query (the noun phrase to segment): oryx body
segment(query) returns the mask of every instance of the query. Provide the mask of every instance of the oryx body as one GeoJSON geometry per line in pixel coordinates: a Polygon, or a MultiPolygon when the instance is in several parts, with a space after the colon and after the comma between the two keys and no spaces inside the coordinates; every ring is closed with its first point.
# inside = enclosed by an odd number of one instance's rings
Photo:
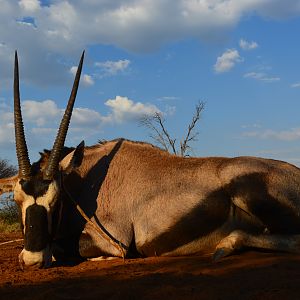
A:
{"type": "MultiPolygon", "coordinates": [[[[243,246],[256,247],[295,252],[300,252],[300,235],[300,200],[300,169],[285,162],[251,157],[223,158],[184,158],[172,155],[149,144],[129,141],[123,139],[85,148],[81,164],[74,172],[65,178],[65,187],[95,222],[106,229],[112,237],[123,245],[125,250],[134,248],[142,256],[166,255],[175,256],[205,253],[217,251],[216,255],[225,255],[243,246]]],[[[83,229],[83,234],[79,239],[79,251],[82,256],[91,257],[105,255],[120,256],[118,250],[101,237],[88,223],[83,229]]],[[[75,222],[66,211],[67,221],[62,229],[66,235],[70,234],[71,228],[75,222]]],[[[73,151],[60,162],[63,169],[73,156],[73,151]]],[[[79,213],[74,211],[73,217],[78,218],[79,213]]]]}
{"type": "Polygon", "coordinates": [[[163,255],[168,256],[190,255],[213,252],[216,259],[229,254],[243,247],[254,247],[279,251],[300,252],[300,169],[285,162],[251,157],[225,158],[186,158],[175,156],[149,144],[129,141],[122,139],[87,147],[82,143],[75,148],[63,148],[74,104],[83,61],[82,57],[78,68],[70,98],[52,150],[43,154],[38,162],[31,164],[29,159],[22,121],[19,90],[18,62],[16,55],[15,66],[14,93],[14,106],[16,137],[16,145],[19,168],[19,175],[0,180],[0,192],[14,191],[15,200],[21,208],[24,239],[24,248],[19,256],[20,264],[46,266],[50,264],[52,254],[59,258],[79,254],[83,257],[140,255],[144,256],[163,255]]]}

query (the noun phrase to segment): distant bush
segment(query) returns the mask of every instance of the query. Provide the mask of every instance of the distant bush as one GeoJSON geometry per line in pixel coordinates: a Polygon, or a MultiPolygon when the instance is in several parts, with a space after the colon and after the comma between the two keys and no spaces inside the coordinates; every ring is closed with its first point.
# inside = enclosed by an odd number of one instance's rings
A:
{"type": "MultiPolygon", "coordinates": [[[[8,196],[3,195],[0,199],[0,232],[9,232],[18,231],[20,230],[19,219],[19,209],[17,205],[13,200],[13,196],[10,194],[6,195],[8,196]]],[[[17,173],[17,169],[13,166],[9,164],[7,160],[0,159],[0,178],[4,178],[12,176],[17,173]]]]}
{"type": "Polygon", "coordinates": [[[20,215],[19,208],[15,202],[13,201],[12,196],[6,198],[1,201],[0,216],[0,232],[10,232],[19,231],[20,229],[20,215]]]}
{"type": "Polygon", "coordinates": [[[7,160],[0,159],[0,178],[4,178],[12,176],[17,173],[17,169],[12,164],[11,166],[7,160]]]}

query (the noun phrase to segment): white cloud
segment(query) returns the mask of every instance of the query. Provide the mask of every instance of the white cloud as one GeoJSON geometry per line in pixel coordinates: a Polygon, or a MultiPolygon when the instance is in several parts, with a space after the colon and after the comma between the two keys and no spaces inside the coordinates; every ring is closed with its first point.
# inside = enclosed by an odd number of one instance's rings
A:
{"type": "Polygon", "coordinates": [[[291,87],[294,88],[300,88],[300,82],[292,84],[291,83],[291,87]]]}
{"type": "Polygon", "coordinates": [[[5,46],[0,49],[1,81],[1,86],[11,78],[11,70],[14,49],[18,49],[21,57],[22,74],[26,74],[26,80],[40,85],[65,84],[68,79],[68,69],[71,67],[61,63],[67,58],[75,63],[80,52],[89,45],[108,44],[130,51],[139,52],[148,52],[158,48],[167,43],[188,38],[196,38],[205,42],[216,41],[224,38],[224,33],[233,29],[243,17],[255,14],[266,17],[281,18],[300,15],[300,9],[299,0],[248,0],[244,1],[230,0],[204,0],[200,1],[196,0],[144,0],[82,1],[78,0],[50,1],[48,5],[43,5],[39,0],[1,0],[0,19],[0,31],[1,41],[5,46]],[[26,26],[18,21],[28,17],[33,19],[35,26],[26,26]]]}
{"type": "MultiPolygon", "coordinates": [[[[136,121],[143,115],[148,115],[160,110],[155,105],[149,104],[145,104],[131,100],[126,97],[116,96],[116,98],[107,100],[105,104],[109,109],[106,115],[102,115],[98,111],[88,108],[74,108],[68,136],[77,136],[78,134],[86,139],[94,134],[98,134],[101,129],[108,124],[120,124],[125,122],[136,121]]],[[[25,126],[25,132],[28,139],[28,144],[38,146],[38,149],[42,149],[46,145],[39,145],[43,143],[52,143],[61,119],[65,108],[59,108],[53,100],[48,100],[40,101],[28,100],[22,102],[23,119],[25,126]]],[[[14,148],[14,133],[13,108],[3,101],[0,101],[0,145],[5,148],[9,147],[14,148]]]]}
{"type": "Polygon", "coordinates": [[[95,127],[99,127],[99,125],[102,125],[105,120],[105,117],[101,116],[102,115],[98,112],[94,110],[87,108],[75,108],[72,115],[72,125],[74,125],[74,127],[91,127],[89,128],[95,127]]]}
{"type": "Polygon", "coordinates": [[[297,0],[287,0],[283,1],[279,0],[269,0],[265,1],[256,1],[261,3],[259,3],[259,7],[258,14],[259,14],[266,17],[280,20],[289,17],[299,15],[300,9],[299,1],[297,0]]]}
{"type": "Polygon", "coordinates": [[[4,123],[4,125],[1,121],[0,128],[0,143],[1,147],[11,145],[13,145],[14,141],[14,124],[10,122],[11,123],[4,123]]]}
{"type": "Polygon", "coordinates": [[[245,124],[240,127],[244,129],[255,128],[261,128],[262,127],[261,124],[257,123],[253,123],[255,124],[245,124]]]}
{"type": "Polygon", "coordinates": [[[277,131],[269,129],[260,131],[252,131],[243,133],[243,137],[248,137],[264,139],[268,139],[286,141],[292,141],[299,140],[300,138],[300,128],[293,128],[289,130],[285,130],[277,131]]]}
{"type": "Polygon", "coordinates": [[[166,105],[165,109],[165,113],[166,115],[170,115],[170,116],[174,115],[176,111],[176,107],[174,106],[166,105]]]}
{"type": "Polygon", "coordinates": [[[23,110],[24,119],[27,119],[34,124],[39,127],[46,126],[44,125],[52,123],[62,115],[62,110],[59,109],[54,101],[50,100],[46,100],[41,102],[31,100],[27,100],[22,103],[22,112],[23,110]]]}
{"type": "Polygon", "coordinates": [[[238,51],[235,49],[227,49],[222,55],[218,57],[216,62],[214,66],[214,69],[216,73],[220,73],[227,72],[232,69],[235,65],[237,63],[239,63],[243,61],[243,60],[240,56],[238,51]]]}
{"type": "Polygon", "coordinates": [[[47,135],[47,137],[52,136],[53,136],[57,133],[57,129],[55,128],[49,128],[45,127],[39,128],[41,127],[36,127],[31,129],[31,133],[33,133],[35,135],[39,136],[43,136],[47,135]]]}
{"type": "MultiPolygon", "coordinates": [[[[68,70],[70,66],[62,63],[67,57],[75,63],[80,52],[89,45],[110,44],[130,51],[141,52],[149,52],[171,41],[193,37],[206,41],[217,40],[224,37],[224,32],[232,29],[244,16],[253,13],[270,17],[286,17],[300,13],[297,1],[288,0],[284,4],[279,0],[256,0],[246,1],[226,0],[203,1],[189,0],[161,0],[87,1],[51,1],[46,7],[36,0],[23,0],[19,1],[1,0],[0,21],[0,30],[1,42],[5,45],[5,49],[0,49],[0,59],[1,71],[0,76],[1,84],[6,84],[11,77],[11,69],[14,49],[18,49],[21,57],[22,74],[26,74],[26,81],[42,85],[65,84],[68,79],[68,70]],[[35,26],[25,26],[18,22],[26,17],[33,18],[35,26]],[[172,18],[168,18],[171,13],[172,18]]],[[[86,85],[91,84],[91,78],[86,77],[86,85]]]]}
{"type": "Polygon", "coordinates": [[[95,65],[96,67],[100,67],[102,70],[104,74],[102,75],[106,76],[110,76],[115,75],[119,73],[124,72],[129,66],[131,62],[127,59],[123,60],[113,61],[100,62],[96,62],[95,65]]]}
{"type": "Polygon", "coordinates": [[[83,83],[84,85],[89,86],[94,85],[94,81],[91,75],[85,74],[83,76],[83,83]]]}
{"type": "Polygon", "coordinates": [[[244,50],[252,50],[257,48],[258,46],[258,44],[254,41],[249,42],[243,39],[240,39],[239,44],[240,47],[244,50]]]}
{"type": "MultiPolygon", "coordinates": [[[[91,75],[85,74],[84,73],[81,77],[81,80],[84,86],[90,86],[94,85],[94,80],[91,75]]],[[[72,66],[70,69],[70,73],[75,76],[78,67],[76,66],[72,66]]]]}
{"type": "Polygon", "coordinates": [[[0,144],[1,148],[6,147],[9,145],[13,145],[14,141],[14,133],[13,114],[10,108],[3,99],[0,102],[0,144]]]}
{"type": "Polygon", "coordinates": [[[261,81],[270,83],[280,81],[280,77],[278,77],[270,76],[262,72],[251,72],[244,74],[245,79],[246,78],[250,78],[261,81]]]}
{"type": "Polygon", "coordinates": [[[120,123],[127,120],[137,120],[144,115],[151,115],[155,113],[160,111],[155,105],[149,104],[144,104],[140,102],[134,102],[126,97],[116,96],[116,98],[107,100],[105,104],[113,111],[107,120],[108,121],[120,123]]]}
{"type": "Polygon", "coordinates": [[[19,2],[19,6],[27,13],[33,13],[40,9],[40,1],[36,0],[20,0],[19,2]]]}

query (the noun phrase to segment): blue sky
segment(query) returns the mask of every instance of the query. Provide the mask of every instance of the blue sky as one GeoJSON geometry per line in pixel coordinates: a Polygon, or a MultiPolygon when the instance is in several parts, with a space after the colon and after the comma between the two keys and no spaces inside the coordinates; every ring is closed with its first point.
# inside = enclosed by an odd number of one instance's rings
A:
{"type": "Polygon", "coordinates": [[[98,139],[111,139],[120,137],[151,142],[147,129],[139,126],[139,117],[158,111],[163,113],[170,133],[179,139],[184,135],[198,101],[205,101],[206,106],[197,128],[199,132],[198,141],[193,144],[193,154],[199,156],[233,156],[246,155],[268,157],[287,161],[300,166],[300,1],[258,0],[197,0],[125,0],[48,1],[26,0],[16,1],[0,0],[0,157],[16,164],[12,115],[12,79],[14,50],[18,49],[19,56],[22,104],[27,141],[32,161],[38,158],[38,152],[44,148],[51,148],[61,115],[69,95],[75,70],[82,50],[86,50],[84,70],[66,145],[75,145],[84,139],[88,145],[96,143],[98,139]]]}

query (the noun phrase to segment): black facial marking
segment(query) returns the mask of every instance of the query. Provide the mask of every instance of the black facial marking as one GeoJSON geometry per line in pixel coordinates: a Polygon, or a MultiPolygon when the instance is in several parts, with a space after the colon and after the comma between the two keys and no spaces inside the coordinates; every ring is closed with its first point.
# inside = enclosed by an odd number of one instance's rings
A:
{"type": "Polygon", "coordinates": [[[43,175],[41,171],[41,168],[42,158],[37,162],[33,163],[30,170],[31,178],[28,180],[21,179],[20,182],[22,189],[26,194],[34,197],[34,199],[35,199],[44,195],[47,191],[51,182],[50,180],[45,180],[43,179],[43,175]]]}
{"type": "Polygon", "coordinates": [[[33,204],[26,209],[25,227],[24,246],[26,250],[36,252],[40,251],[45,248],[50,241],[50,235],[49,237],[48,227],[47,210],[42,205],[33,204]]]}
{"type": "Polygon", "coordinates": [[[22,179],[20,181],[21,187],[22,185],[22,190],[28,195],[35,197],[33,198],[35,199],[38,197],[40,197],[46,194],[47,191],[51,182],[53,181],[49,180],[43,180],[42,178],[36,177],[34,177],[27,181],[26,181],[22,179]]]}

